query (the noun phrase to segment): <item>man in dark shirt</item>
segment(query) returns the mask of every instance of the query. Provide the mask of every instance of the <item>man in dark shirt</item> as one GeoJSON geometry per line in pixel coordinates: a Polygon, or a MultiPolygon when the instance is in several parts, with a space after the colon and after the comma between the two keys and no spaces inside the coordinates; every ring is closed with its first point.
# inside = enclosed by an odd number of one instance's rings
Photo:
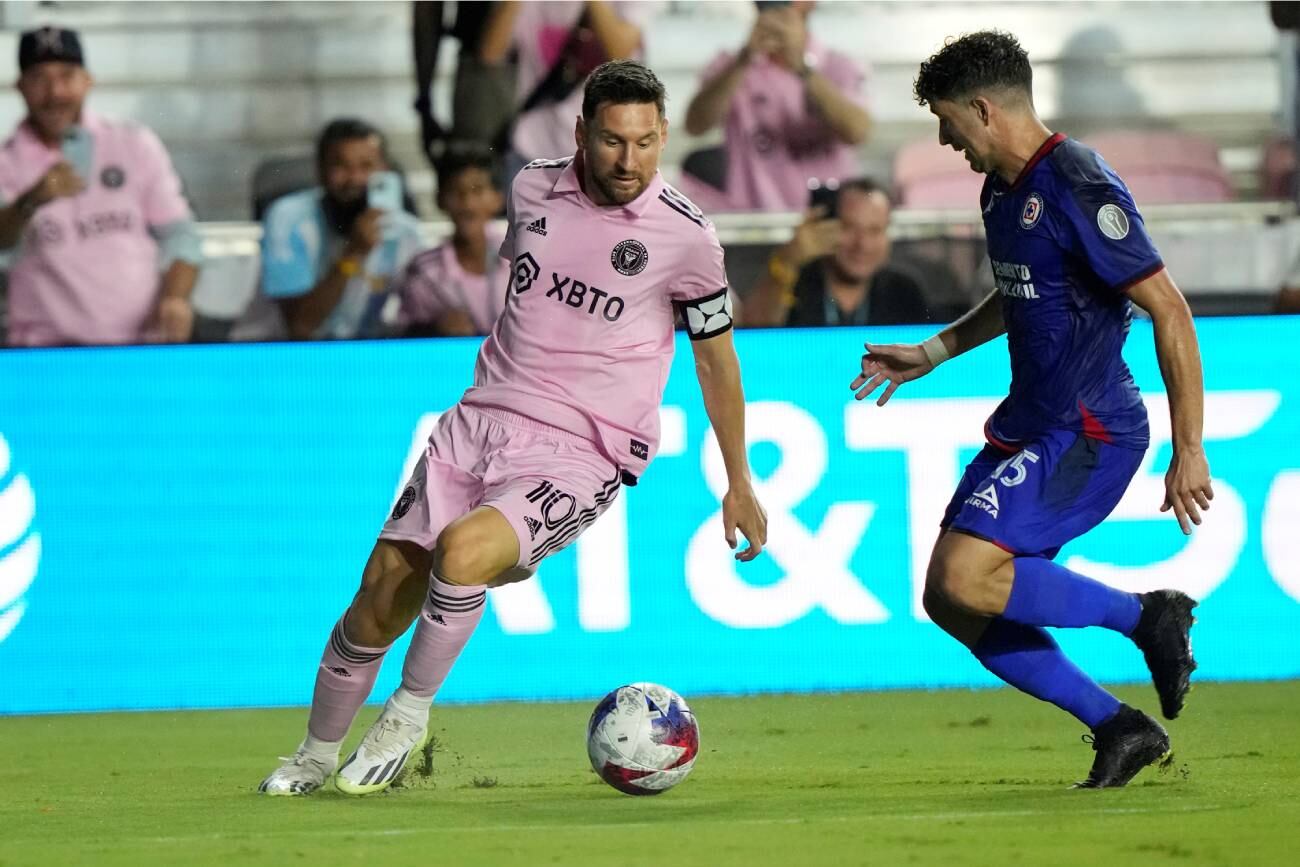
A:
{"type": "Polygon", "coordinates": [[[885,191],[868,178],[846,181],[839,190],[835,217],[815,208],[796,231],[791,241],[774,251],[765,274],[751,291],[746,307],[746,324],[757,326],[883,325],[931,322],[918,277],[890,262],[891,244],[888,234],[891,206],[885,191]]]}

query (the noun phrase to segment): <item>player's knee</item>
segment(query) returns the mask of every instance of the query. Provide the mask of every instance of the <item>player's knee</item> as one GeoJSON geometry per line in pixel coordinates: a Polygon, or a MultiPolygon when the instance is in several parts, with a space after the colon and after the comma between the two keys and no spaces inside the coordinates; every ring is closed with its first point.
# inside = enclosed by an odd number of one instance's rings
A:
{"type": "Polygon", "coordinates": [[[451,524],[439,534],[434,551],[434,568],[439,578],[449,583],[465,586],[475,586],[489,583],[494,576],[490,574],[489,540],[484,532],[472,523],[462,521],[451,524]]]}
{"type": "Polygon", "coordinates": [[[980,613],[981,587],[981,576],[952,557],[937,556],[931,561],[927,574],[927,582],[923,602],[928,614],[936,621],[935,610],[942,615],[943,611],[953,607],[967,612],[980,613]]]}

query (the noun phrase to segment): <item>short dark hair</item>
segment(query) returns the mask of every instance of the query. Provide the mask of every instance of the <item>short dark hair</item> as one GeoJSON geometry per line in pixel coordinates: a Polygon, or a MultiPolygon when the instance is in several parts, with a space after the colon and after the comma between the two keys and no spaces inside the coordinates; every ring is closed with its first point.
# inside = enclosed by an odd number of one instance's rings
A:
{"type": "Polygon", "coordinates": [[[954,100],[982,89],[1021,90],[1032,105],[1032,73],[1027,54],[1014,35],[1002,31],[988,30],[966,34],[955,40],[949,39],[941,49],[921,64],[914,88],[915,99],[922,107],[937,100],[954,100]]]}
{"type": "Polygon", "coordinates": [[[463,172],[473,169],[479,169],[486,173],[492,181],[494,187],[498,185],[495,162],[491,153],[485,149],[474,148],[472,149],[450,149],[435,163],[435,169],[439,194],[446,190],[457,176],[463,172]]]}
{"type": "Polygon", "coordinates": [[[871,177],[861,176],[840,181],[839,188],[839,194],[851,190],[867,195],[878,192],[884,195],[886,199],[890,199],[890,193],[884,186],[871,177]]]}
{"type": "Polygon", "coordinates": [[[316,147],[317,168],[323,167],[326,157],[334,146],[340,142],[373,137],[378,138],[384,161],[389,164],[387,144],[386,138],[379,129],[366,121],[355,118],[339,118],[329,122],[318,136],[316,147]]]}
{"type": "Polygon", "coordinates": [[[666,91],[662,83],[652,70],[643,64],[634,60],[617,60],[604,63],[593,71],[585,84],[582,111],[583,120],[591,120],[602,103],[621,104],[633,104],[654,103],[661,118],[665,115],[666,91]]]}

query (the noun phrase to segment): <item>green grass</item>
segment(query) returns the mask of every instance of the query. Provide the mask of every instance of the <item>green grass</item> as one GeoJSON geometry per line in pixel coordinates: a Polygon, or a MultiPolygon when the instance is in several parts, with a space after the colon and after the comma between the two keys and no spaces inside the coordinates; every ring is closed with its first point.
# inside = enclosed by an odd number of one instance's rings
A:
{"type": "MultiPolygon", "coordinates": [[[[702,752],[692,777],[677,789],[653,799],[623,796],[596,779],[587,766],[582,734],[590,708],[587,704],[521,704],[436,708],[434,768],[428,779],[412,774],[404,789],[356,800],[329,790],[305,799],[257,796],[255,785],[301,737],[302,710],[196,712],[0,718],[0,865],[245,865],[260,864],[435,865],[710,865],[901,864],[1274,865],[1300,862],[1300,682],[1200,685],[1183,719],[1169,724],[1176,755],[1168,771],[1146,770],[1126,790],[1070,791],[1065,786],[1086,774],[1093,754],[1078,738],[1083,729],[1060,712],[1008,690],[693,699],[702,727],[702,752]]],[[[1150,688],[1120,689],[1121,697],[1149,709],[1156,704],[1150,688]]]]}

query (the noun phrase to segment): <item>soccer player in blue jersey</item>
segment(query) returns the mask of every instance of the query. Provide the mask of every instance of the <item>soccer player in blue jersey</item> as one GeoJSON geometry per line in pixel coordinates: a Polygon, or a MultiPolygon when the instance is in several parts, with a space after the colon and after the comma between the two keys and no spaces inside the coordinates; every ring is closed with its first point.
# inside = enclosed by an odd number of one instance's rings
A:
{"type": "Polygon", "coordinates": [[[951,41],[921,65],[914,96],[939,119],[939,141],[963,153],[973,170],[987,175],[980,198],[996,289],[973,310],[920,345],[867,345],[859,376],[850,385],[860,400],[886,385],[876,403],[883,405],[900,385],[926,375],[944,361],[1007,333],[1012,369],[1010,393],[985,424],[986,447],[970,463],[945,513],[926,576],[925,609],[936,624],[967,646],[985,667],[1012,686],[1069,712],[1091,729],[1095,760],[1082,788],[1119,787],[1169,752],[1169,737],[1157,720],[1115,699],[1067,659],[1043,627],[1102,627],[1130,637],[1145,656],[1166,719],[1181,711],[1195,665],[1189,637],[1195,600],[1173,589],[1135,595],[1112,588],[1052,562],[1062,546],[1100,523],[1117,505],[1149,444],[1145,407],[1121,354],[1134,302],[1151,315],[1160,370],[1169,395],[1174,446],[1162,511],[1171,509],[1187,535],[1213,496],[1202,440],[1203,387],[1197,339],[1188,305],[1164,267],[1125,184],[1096,152],[1044,126],[1033,107],[1030,63],[1015,37],[986,30],[951,41]]]}

